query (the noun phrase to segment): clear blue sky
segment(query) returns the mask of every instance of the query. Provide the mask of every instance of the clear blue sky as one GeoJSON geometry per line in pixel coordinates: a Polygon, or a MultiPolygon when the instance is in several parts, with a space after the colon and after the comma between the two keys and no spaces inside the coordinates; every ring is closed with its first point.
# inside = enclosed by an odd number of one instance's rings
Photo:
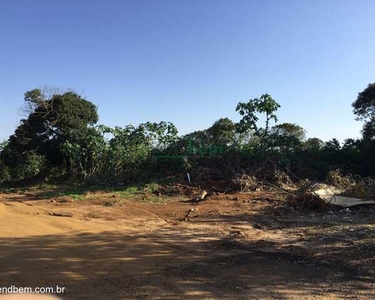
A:
{"type": "Polygon", "coordinates": [[[371,0],[321,0],[270,1],[232,0],[157,0],[152,1],[132,0],[104,1],[86,0],[1,0],[0,8],[0,140],[7,138],[15,130],[20,118],[17,110],[23,103],[24,91],[46,85],[74,88],[84,92],[85,97],[99,106],[100,123],[111,126],[163,120],[174,122],[182,134],[207,127],[220,117],[228,117],[237,122],[239,118],[234,109],[237,103],[268,93],[282,106],[279,112],[279,122],[295,122],[308,130],[308,137],[318,137],[326,140],[336,137],[342,140],[349,137],[359,137],[362,124],[354,120],[351,104],[368,83],[375,81],[375,2],[371,0]]]}

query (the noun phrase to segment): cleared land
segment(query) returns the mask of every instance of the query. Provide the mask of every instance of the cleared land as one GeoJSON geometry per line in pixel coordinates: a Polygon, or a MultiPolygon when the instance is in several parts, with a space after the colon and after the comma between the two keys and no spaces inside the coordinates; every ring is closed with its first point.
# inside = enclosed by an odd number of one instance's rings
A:
{"type": "Polygon", "coordinates": [[[198,204],[191,202],[188,197],[144,196],[136,198],[118,193],[97,192],[73,197],[64,196],[52,197],[37,193],[20,193],[0,194],[0,286],[65,286],[67,292],[60,298],[67,299],[375,299],[375,293],[375,208],[370,206],[354,208],[349,210],[342,209],[323,211],[296,210],[289,205],[283,194],[275,192],[261,192],[211,195],[198,204]]]}

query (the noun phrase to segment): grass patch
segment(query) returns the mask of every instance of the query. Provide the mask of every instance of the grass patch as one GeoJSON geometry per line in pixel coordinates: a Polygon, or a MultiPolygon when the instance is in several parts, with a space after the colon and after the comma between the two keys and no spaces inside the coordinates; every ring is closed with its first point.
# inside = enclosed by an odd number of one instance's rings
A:
{"type": "Polygon", "coordinates": [[[135,186],[130,186],[125,188],[121,190],[113,191],[113,194],[121,198],[124,198],[141,202],[156,203],[164,202],[166,200],[161,197],[159,197],[153,194],[159,189],[159,184],[155,182],[151,182],[143,185],[135,186]]]}
{"type": "MultiPolygon", "coordinates": [[[[21,188],[13,188],[3,189],[2,192],[7,193],[14,193],[31,194],[38,199],[51,199],[62,196],[66,196],[78,201],[87,200],[87,201],[96,199],[113,197],[117,198],[150,203],[160,203],[165,202],[165,198],[156,195],[161,183],[154,181],[143,184],[126,186],[127,187],[115,186],[115,187],[99,185],[59,185],[42,184],[21,188]]],[[[162,185],[173,183],[167,181],[162,185]]]]}
{"type": "Polygon", "coordinates": [[[64,195],[72,198],[75,200],[85,200],[86,196],[81,194],[66,194],[64,195]]]}

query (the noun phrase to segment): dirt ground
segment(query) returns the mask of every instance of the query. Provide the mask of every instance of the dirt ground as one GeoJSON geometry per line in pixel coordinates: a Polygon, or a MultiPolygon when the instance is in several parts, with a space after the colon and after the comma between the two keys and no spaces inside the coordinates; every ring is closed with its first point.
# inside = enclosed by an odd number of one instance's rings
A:
{"type": "Polygon", "coordinates": [[[34,195],[24,194],[0,194],[0,286],[61,286],[66,288],[66,292],[58,297],[62,299],[375,299],[375,207],[365,207],[319,211],[298,210],[289,205],[284,195],[276,192],[245,193],[214,195],[197,204],[180,197],[165,198],[161,203],[150,203],[131,200],[117,201],[115,195],[105,194],[95,200],[71,200],[63,197],[54,199],[40,199],[34,195]]]}

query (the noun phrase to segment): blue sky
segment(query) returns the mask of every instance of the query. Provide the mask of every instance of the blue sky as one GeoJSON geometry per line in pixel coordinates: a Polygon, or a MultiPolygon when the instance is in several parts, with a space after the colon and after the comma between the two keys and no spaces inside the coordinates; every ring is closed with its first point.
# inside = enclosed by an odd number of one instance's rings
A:
{"type": "Polygon", "coordinates": [[[173,122],[182,134],[209,127],[219,117],[228,117],[235,121],[240,120],[235,110],[236,103],[268,93],[282,106],[278,114],[280,122],[294,122],[305,128],[309,137],[317,137],[326,140],[336,137],[342,141],[346,138],[360,136],[361,123],[354,120],[351,104],[368,83],[375,81],[375,17],[375,2],[371,0],[309,0],[284,1],[198,0],[120,1],[50,0],[1,0],[0,8],[0,140],[7,138],[15,130],[20,118],[17,110],[22,106],[24,92],[44,85],[78,89],[89,100],[99,105],[100,123],[112,126],[164,120],[173,122]]]}

